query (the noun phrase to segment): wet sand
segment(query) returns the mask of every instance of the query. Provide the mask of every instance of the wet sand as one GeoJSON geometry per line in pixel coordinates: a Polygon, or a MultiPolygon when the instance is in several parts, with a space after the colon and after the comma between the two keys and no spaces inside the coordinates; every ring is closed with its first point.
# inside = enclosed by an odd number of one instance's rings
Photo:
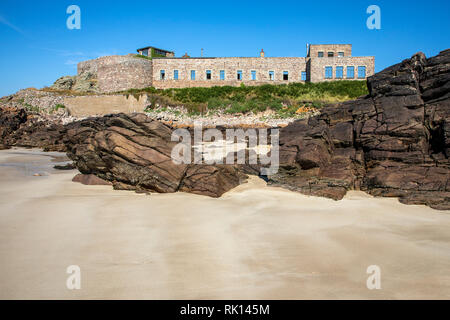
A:
{"type": "Polygon", "coordinates": [[[267,187],[263,181],[255,177],[218,199],[182,193],[144,195],[126,191],[114,191],[110,186],[86,186],[71,182],[77,170],[57,171],[51,167],[62,159],[63,154],[16,149],[0,151],[0,299],[420,299],[450,299],[450,212],[439,211],[423,206],[408,206],[399,203],[397,199],[373,198],[361,192],[351,192],[341,201],[307,196],[277,188],[267,187]],[[81,290],[69,290],[66,286],[68,265],[78,265],[81,269],[81,290]],[[377,264],[381,270],[381,290],[368,290],[366,268],[377,264]]]}

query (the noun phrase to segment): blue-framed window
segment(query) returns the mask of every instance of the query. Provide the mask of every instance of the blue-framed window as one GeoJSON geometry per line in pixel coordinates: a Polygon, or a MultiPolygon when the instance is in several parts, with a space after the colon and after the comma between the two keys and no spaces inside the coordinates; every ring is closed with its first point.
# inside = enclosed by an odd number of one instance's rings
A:
{"type": "Polygon", "coordinates": [[[306,81],[307,75],[305,71],[304,71],[302,72],[301,73],[301,79],[302,81],[306,81]]]}
{"type": "Polygon", "coordinates": [[[283,71],[283,80],[288,81],[289,79],[289,72],[287,71],[283,71]]]}
{"type": "Polygon", "coordinates": [[[237,73],[237,80],[240,81],[242,80],[242,70],[238,70],[237,73]]]}
{"type": "Polygon", "coordinates": [[[343,66],[337,66],[336,69],[336,78],[338,79],[342,79],[343,77],[343,66]]]}
{"type": "Polygon", "coordinates": [[[178,70],[174,70],[174,75],[173,76],[174,80],[178,80],[179,78],[179,71],[178,70]]]}
{"type": "Polygon", "coordinates": [[[165,70],[160,70],[160,80],[165,80],[165,70]]]}
{"type": "Polygon", "coordinates": [[[325,69],[325,79],[332,79],[333,73],[333,68],[330,66],[326,66],[325,69]]]}
{"type": "Polygon", "coordinates": [[[252,70],[251,73],[251,80],[256,80],[256,71],[252,70]]]}
{"type": "Polygon", "coordinates": [[[324,52],[323,51],[319,51],[318,53],[318,57],[322,58],[323,56],[324,58],[324,52]]]}
{"type": "Polygon", "coordinates": [[[364,66],[359,66],[358,69],[358,78],[361,79],[365,79],[366,77],[366,67],[364,66]]]}
{"type": "Polygon", "coordinates": [[[196,76],[196,71],[195,70],[191,70],[190,77],[191,80],[195,80],[196,76]]]}
{"type": "Polygon", "coordinates": [[[354,66],[347,66],[347,78],[350,79],[354,79],[355,73],[354,66]]]}
{"type": "Polygon", "coordinates": [[[274,71],[269,71],[269,80],[272,81],[274,80],[274,71]]]}
{"type": "Polygon", "coordinates": [[[211,80],[211,75],[212,77],[211,71],[212,70],[206,70],[206,80],[211,80]]]}
{"type": "Polygon", "coordinates": [[[344,52],[338,52],[338,57],[344,57],[344,52]]]}
{"type": "Polygon", "coordinates": [[[225,80],[225,70],[220,70],[220,80],[225,80]]]}

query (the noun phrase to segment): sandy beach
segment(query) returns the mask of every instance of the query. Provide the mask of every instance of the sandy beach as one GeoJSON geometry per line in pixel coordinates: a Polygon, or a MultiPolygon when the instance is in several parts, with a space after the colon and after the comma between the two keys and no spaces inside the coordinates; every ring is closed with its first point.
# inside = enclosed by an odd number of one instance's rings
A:
{"type": "Polygon", "coordinates": [[[147,195],[126,191],[115,191],[109,186],[86,186],[70,181],[78,170],[60,171],[53,169],[53,165],[67,160],[62,153],[44,153],[38,150],[11,149],[0,152],[0,299],[450,299],[450,213],[421,206],[400,204],[397,199],[374,198],[362,192],[351,192],[341,201],[306,196],[278,188],[268,187],[257,177],[216,199],[184,193],[147,195]],[[81,270],[81,290],[69,290],[66,286],[66,267],[77,264],[81,270]],[[372,264],[381,268],[381,290],[370,290],[366,287],[367,269],[372,264]]]}

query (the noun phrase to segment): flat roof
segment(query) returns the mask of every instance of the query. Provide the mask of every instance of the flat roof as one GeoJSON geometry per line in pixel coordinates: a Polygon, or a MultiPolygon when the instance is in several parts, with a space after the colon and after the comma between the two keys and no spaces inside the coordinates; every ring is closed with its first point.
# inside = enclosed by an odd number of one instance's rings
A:
{"type": "Polygon", "coordinates": [[[222,58],[220,57],[192,57],[188,56],[190,57],[153,57],[153,59],[211,59],[222,58]]]}
{"type": "Polygon", "coordinates": [[[169,50],[162,49],[152,46],[148,46],[143,48],[137,49],[138,53],[139,51],[151,48],[154,49],[161,51],[172,53],[174,53],[173,51],[169,51],[169,50]]]}
{"type": "Polygon", "coordinates": [[[331,43],[327,44],[308,44],[311,46],[322,46],[326,45],[324,46],[329,45],[353,45],[351,44],[342,44],[331,43]]]}
{"type": "MultiPolygon", "coordinates": [[[[203,60],[210,59],[261,59],[306,59],[311,57],[300,56],[292,57],[264,57],[262,58],[258,56],[253,56],[255,57],[154,57],[151,59],[179,59],[183,60],[192,59],[205,59],[203,60]]],[[[373,56],[348,56],[344,57],[339,57],[340,59],[345,58],[356,58],[371,57],[375,57],[373,56]]],[[[319,58],[322,59],[326,59],[329,57],[322,57],[324,58],[319,58]]],[[[334,58],[339,58],[337,57],[331,57],[334,58]]]]}

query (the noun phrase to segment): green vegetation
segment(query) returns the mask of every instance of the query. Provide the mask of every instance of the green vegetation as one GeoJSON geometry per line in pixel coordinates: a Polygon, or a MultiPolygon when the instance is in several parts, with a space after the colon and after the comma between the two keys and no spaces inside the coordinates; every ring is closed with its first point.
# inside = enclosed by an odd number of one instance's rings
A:
{"type": "Polygon", "coordinates": [[[139,58],[145,59],[148,60],[152,60],[152,57],[150,57],[138,54],[135,54],[134,57],[139,58]]]}
{"type": "Polygon", "coordinates": [[[65,105],[61,104],[59,104],[55,105],[55,106],[51,108],[50,113],[55,113],[60,109],[64,109],[66,108],[65,105]]]}
{"type": "Polygon", "coordinates": [[[165,57],[165,55],[155,53],[155,49],[151,48],[150,55],[148,56],[143,55],[139,54],[135,54],[134,57],[139,58],[145,59],[148,60],[152,60],[152,58],[157,57],[165,57]]]}
{"type": "Polygon", "coordinates": [[[145,93],[150,96],[152,108],[156,105],[163,106],[184,106],[189,112],[198,113],[223,111],[229,114],[259,112],[271,110],[281,117],[288,117],[300,112],[317,109],[326,104],[347,101],[368,94],[366,83],[362,81],[339,81],[335,82],[309,83],[295,83],[283,85],[276,85],[248,86],[242,85],[238,87],[226,86],[219,86],[208,88],[195,87],[191,88],[167,89],[156,89],[152,87],[141,89],[133,89],[123,92],[124,94],[138,96],[145,93]]]}
{"type": "Polygon", "coordinates": [[[40,112],[40,108],[27,103],[24,103],[23,105],[27,111],[32,112],[40,113],[38,112],[40,112]]]}
{"type": "Polygon", "coordinates": [[[157,54],[154,48],[151,48],[151,55],[152,59],[154,57],[165,57],[165,55],[159,54],[157,54]]]}

